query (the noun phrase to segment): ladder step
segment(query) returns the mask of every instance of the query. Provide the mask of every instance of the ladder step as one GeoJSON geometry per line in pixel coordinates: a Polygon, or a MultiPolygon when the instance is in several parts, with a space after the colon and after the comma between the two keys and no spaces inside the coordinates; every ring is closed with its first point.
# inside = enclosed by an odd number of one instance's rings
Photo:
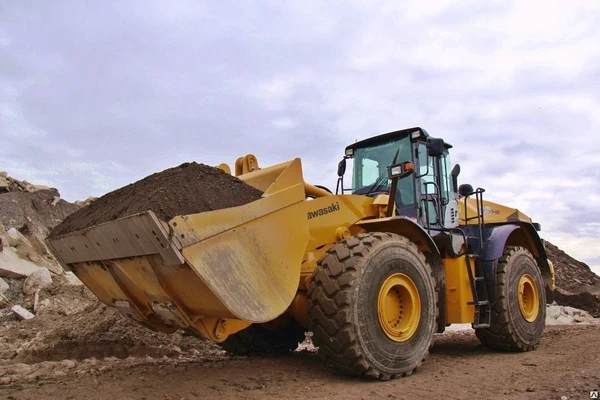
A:
{"type": "Polygon", "coordinates": [[[482,306],[488,306],[490,305],[489,301],[485,300],[484,301],[480,301],[470,302],[466,303],[469,305],[482,306]]]}

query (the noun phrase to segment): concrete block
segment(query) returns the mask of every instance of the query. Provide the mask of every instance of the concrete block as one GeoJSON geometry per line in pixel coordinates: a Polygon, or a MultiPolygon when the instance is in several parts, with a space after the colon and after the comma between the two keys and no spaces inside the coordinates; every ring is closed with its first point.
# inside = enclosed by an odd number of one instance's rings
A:
{"type": "Polygon", "coordinates": [[[21,259],[16,253],[15,249],[11,248],[5,248],[3,252],[0,252],[0,277],[11,278],[24,278],[30,275],[40,268],[38,266],[26,260],[21,259]]]}
{"type": "Polygon", "coordinates": [[[24,283],[23,288],[23,293],[26,295],[34,295],[36,291],[44,288],[51,285],[53,281],[50,272],[47,268],[39,268],[28,276],[24,283]]]}
{"type": "Polygon", "coordinates": [[[18,305],[14,305],[11,309],[16,315],[22,319],[30,319],[34,318],[34,315],[30,312],[24,308],[18,305]]]}

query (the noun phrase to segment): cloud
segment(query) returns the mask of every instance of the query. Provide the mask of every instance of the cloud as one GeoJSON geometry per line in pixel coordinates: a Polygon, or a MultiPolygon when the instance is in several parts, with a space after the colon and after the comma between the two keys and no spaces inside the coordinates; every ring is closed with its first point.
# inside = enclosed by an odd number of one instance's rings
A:
{"type": "Polygon", "coordinates": [[[462,165],[461,181],[484,187],[488,199],[519,208],[544,226],[543,234],[565,243],[571,253],[587,261],[595,256],[572,242],[591,243],[600,236],[598,199],[600,132],[600,6],[594,1],[389,1],[373,4],[358,1],[252,2],[201,2],[125,1],[112,4],[71,2],[29,4],[21,1],[4,4],[0,13],[0,164],[14,176],[57,187],[68,200],[98,195],[159,170],[193,159],[213,165],[253,152],[262,166],[302,156],[306,180],[334,187],[336,166],[346,145],[365,137],[417,125],[453,144],[453,159],[462,165]]]}

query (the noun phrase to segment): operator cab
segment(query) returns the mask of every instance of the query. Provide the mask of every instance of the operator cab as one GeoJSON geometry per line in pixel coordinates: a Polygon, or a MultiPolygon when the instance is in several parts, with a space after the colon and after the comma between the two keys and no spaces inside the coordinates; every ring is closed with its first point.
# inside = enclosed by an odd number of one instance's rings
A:
{"type": "Polygon", "coordinates": [[[421,226],[428,230],[450,229],[458,227],[457,188],[457,176],[460,169],[457,165],[452,171],[449,150],[452,146],[441,139],[432,138],[424,129],[417,127],[388,133],[363,140],[346,147],[345,156],[337,170],[340,177],[344,174],[346,158],[353,161],[351,189],[345,190],[341,180],[341,189],[352,193],[374,197],[381,194],[389,194],[396,206],[396,214],[416,219],[421,226]]]}

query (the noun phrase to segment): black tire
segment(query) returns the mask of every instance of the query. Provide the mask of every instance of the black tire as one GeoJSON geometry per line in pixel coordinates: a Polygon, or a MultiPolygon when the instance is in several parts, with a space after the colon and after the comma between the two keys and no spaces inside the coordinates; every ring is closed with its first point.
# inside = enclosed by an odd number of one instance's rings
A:
{"type": "Polygon", "coordinates": [[[386,233],[366,233],[340,241],[333,246],[320,261],[309,286],[309,314],[313,336],[312,340],[327,364],[347,374],[373,379],[386,380],[412,374],[427,356],[436,326],[436,299],[435,284],[431,268],[427,263],[425,257],[412,242],[402,236],[386,233]],[[421,307],[415,332],[406,340],[401,342],[392,340],[383,329],[378,316],[378,300],[382,286],[388,278],[398,274],[408,276],[416,287],[421,307]]]}
{"type": "Polygon", "coordinates": [[[494,349],[506,351],[531,351],[538,345],[545,327],[546,309],[546,296],[541,272],[535,260],[529,251],[523,247],[511,246],[506,246],[503,255],[499,261],[497,271],[497,299],[491,313],[491,324],[489,328],[476,329],[476,335],[484,346],[494,349]],[[539,312],[528,321],[520,309],[519,300],[519,282],[524,275],[529,275],[537,287],[539,312]]]}
{"type": "Polygon", "coordinates": [[[296,350],[300,342],[305,341],[305,329],[294,320],[292,318],[286,326],[278,330],[270,330],[258,324],[252,324],[247,328],[234,334],[229,336],[225,341],[218,345],[230,354],[240,356],[284,355],[296,350]]]}

